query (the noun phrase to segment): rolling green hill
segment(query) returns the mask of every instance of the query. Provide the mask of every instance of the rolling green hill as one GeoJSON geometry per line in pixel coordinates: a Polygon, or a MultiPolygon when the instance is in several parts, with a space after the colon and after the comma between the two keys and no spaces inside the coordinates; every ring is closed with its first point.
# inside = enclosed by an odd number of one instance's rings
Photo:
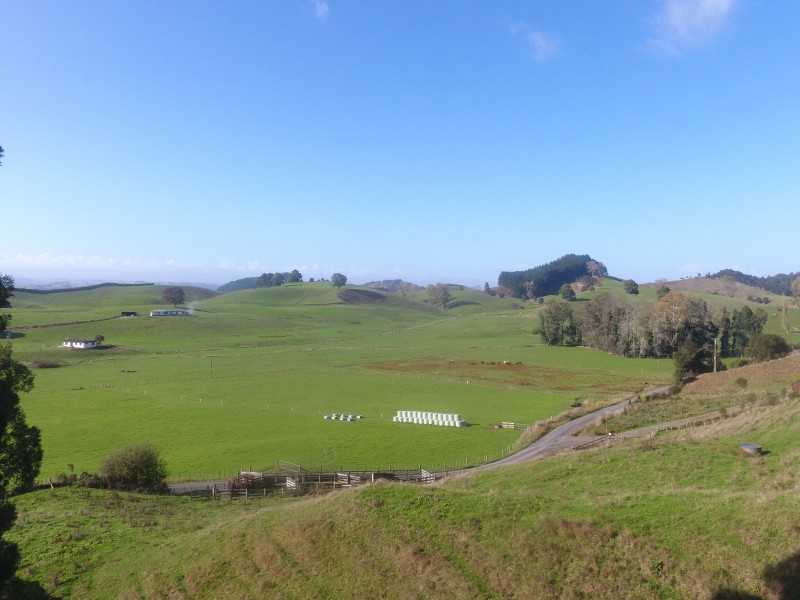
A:
{"type": "Polygon", "coordinates": [[[23,550],[22,574],[33,584],[65,598],[402,598],[708,598],[794,598],[800,589],[800,502],[796,491],[800,483],[800,406],[796,399],[771,405],[758,403],[712,426],[664,433],[653,439],[633,439],[602,450],[586,451],[461,477],[433,486],[379,484],[319,497],[211,501],[150,497],[94,490],[62,489],[27,494],[16,499],[21,521],[13,534],[23,550]],[[759,442],[768,452],[760,457],[748,457],[737,448],[741,442],[759,442]]]}
{"type": "MultiPolygon", "coordinates": [[[[660,433],[656,438],[632,439],[611,447],[460,477],[428,488],[380,484],[326,496],[278,497],[220,502],[146,496],[76,488],[38,491],[15,498],[20,517],[11,535],[24,553],[16,597],[111,598],[714,598],[789,598],[800,589],[800,503],[796,491],[800,486],[800,404],[785,391],[800,377],[795,356],[740,371],[749,382],[743,390],[734,371],[704,376],[687,389],[683,402],[717,402],[724,409],[712,426],[660,433]],[[738,451],[740,442],[761,443],[768,453],[753,459],[738,451]]],[[[446,311],[428,305],[425,292],[405,295],[347,286],[345,295],[323,282],[242,291],[193,301],[194,317],[101,319],[127,309],[145,313],[160,303],[160,288],[102,289],[14,298],[13,356],[35,366],[36,388],[22,399],[29,422],[43,429],[44,479],[69,469],[92,471],[102,457],[126,444],[147,441],[161,447],[172,480],[226,477],[240,469],[269,469],[279,458],[314,468],[442,467],[480,463],[504,453],[522,432],[489,427],[502,420],[530,424],[565,411],[576,398],[589,408],[670,379],[673,361],[626,359],[585,348],[544,347],[532,333],[539,305],[451,286],[453,300],[446,311]],[[394,424],[390,416],[403,409],[461,413],[471,426],[446,428],[394,424]],[[64,337],[92,337],[103,333],[110,348],[77,352],[57,347],[64,337]],[[322,420],[328,412],[354,412],[366,417],[354,423],[322,420]]],[[[600,289],[623,295],[621,283],[606,278],[600,289]]],[[[655,291],[644,290],[630,302],[653,302],[655,291]]],[[[710,302],[747,302],[707,293],[710,302]]]]}
{"type": "MultiPolygon", "coordinates": [[[[46,450],[42,476],[53,477],[71,465],[78,471],[93,471],[101,458],[125,443],[153,442],[164,450],[173,480],[214,478],[245,468],[268,469],[281,459],[315,467],[360,468],[366,465],[441,468],[449,464],[471,464],[504,454],[520,434],[517,430],[493,431],[489,425],[503,421],[529,424],[567,410],[575,398],[592,405],[671,379],[672,361],[627,359],[588,349],[545,347],[534,333],[539,304],[498,297],[460,286],[450,286],[453,299],[446,311],[429,306],[425,292],[400,294],[347,286],[342,294],[327,282],[317,282],[240,291],[198,299],[191,301],[193,317],[153,318],[116,318],[125,309],[145,315],[160,304],[163,286],[111,287],[43,295],[21,293],[13,298],[12,342],[16,359],[53,368],[36,368],[36,388],[22,400],[30,422],[42,428],[46,450]],[[461,413],[473,426],[455,431],[413,427],[400,428],[390,420],[398,409],[461,413]],[[106,350],[76,351],[59,347],[66,337],[93,338],[100,333],[105,337],[106,350]],[[349,428],[332,426],[321,417],[332,412],[360,414],[366,418],[349,428]]],[[[625,295],[620,282],[607,277],[598,288],[636,302],[653,302],[656,292],[643,288],[638,296],[625,295]]],[[[747,300],[699,292],[712,306],[742,306],[747,300]]],[[[780,330],[780,315],[771,311],[767,331],[780,330]]],[[[797,308],[788,310],[792,324],[800,325],[797,308]]],[[[790,342],[800,341],[800,334],[790,334],[790,342]]]]}
{"type": "Polygon", "coordinates": [[[447,311],[430,306],[425,292],[405,295],[348,286],[340,291],[323,282],[239,291],[192,302],[193,317],[112,318],[123,310],[136,310],[143,314],[160,305],[161,287],[107,288],[69,293],[14,297],[13,356],[36,367],[36,388],[22,400],[29,421],[42,429],[45,451],[42,477],[54,477],[72,464],[77,471],[93,471],[101,458],[126,443],[152,442],[163,450],[173,480],[216,478],[243,468],[267,469],[282,459],[313,467],[440,467],[481,462],[504,453],[522,432],[489,427],[504,420],[526,425],[564,411],[578,396],[591,405],[669,378],[670,362],[628,360],[585,349],[546,348],[531,332],[539,306],[452,285],[453,299],[447,311]],[[472,426],[458,430],[396,425],[391,418],[399,409],[460,413],[472,426]],[[83,351],[64,349],[59,344],[66,337],[92,338],[102,333],[108,349],[83,351]],[[335,411],[365,416],[357,423],[331,423],[321,418],[335,411]]]}

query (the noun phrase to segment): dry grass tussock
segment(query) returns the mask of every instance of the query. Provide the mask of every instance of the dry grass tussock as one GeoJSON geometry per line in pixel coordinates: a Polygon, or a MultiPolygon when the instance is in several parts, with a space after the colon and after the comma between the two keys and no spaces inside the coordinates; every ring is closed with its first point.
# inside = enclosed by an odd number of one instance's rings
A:
{"type": "Polygon", "coordinates": [[[721,437],[729,437],[739,434],[751,434],[755,431],[763,430],[780,422],[794,419],[800,412],[800,405],[796,401],[789,404],[765,405],[746,405],[733,416],[715,421],[707,426],[681,430],[675,434],[675,440],[682,442],[689,442],[714,439],[721,437]]]}
{"type": "Polygon", "coordinates": [[[726,371],[701,375],[694,381],[686,385],[682,390],[682,394],[712,396],[739,394],[743,389],[736,384],[737,379],[743,378],[747,380],[747,389],[753,390],[760,389],[779,389],[783,387],[791,388],[791,383],[800,379],[800,351],[795,351],[790,356],[763,363],[753,364],[726,371]]]}

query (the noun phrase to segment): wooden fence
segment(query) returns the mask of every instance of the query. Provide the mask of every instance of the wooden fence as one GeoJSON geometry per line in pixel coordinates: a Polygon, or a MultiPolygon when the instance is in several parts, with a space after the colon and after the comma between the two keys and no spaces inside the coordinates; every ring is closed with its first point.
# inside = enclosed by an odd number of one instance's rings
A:
{"type": "Polygon", "coordinates": [[[263,472],[241,471],[235,478],[231,478],[225,483],[210,484],[206,489],[189,491],[185,494],[193,498],[205,498],[209,499],[262,497],[276,492],[307,493],[318,493],[353,487],[382,480],[419,484],[432,483],[446,476],[446,473],[434,473],[421,469],[356,471],[308,471],[296,465],[289,467],[284,466],[273,472],[263,472]]]}

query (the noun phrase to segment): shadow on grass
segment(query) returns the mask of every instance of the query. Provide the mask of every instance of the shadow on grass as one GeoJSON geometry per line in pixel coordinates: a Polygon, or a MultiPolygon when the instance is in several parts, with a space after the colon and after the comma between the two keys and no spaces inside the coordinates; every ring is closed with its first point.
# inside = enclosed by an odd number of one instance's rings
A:
{"type": "Polygon", "coordinates": [[[26,334],[18,332],[10,331],[6,330],[0,334],[0,339],[15,339],[22,338],[26,336],[26,334]]]}
{"type": "MultiPolygon", "coordinates": [[[[767,566],[764,571],[763,578],[767,589],[770,593],[770,598],[777,598],[781,600],[793,600],[800,599],[800,551],[776,564],[767,566]]],[[[730,589],[720,589],[712,596],[710,600],[765,600],[765,597],[730,589]]]]}
{"type": "Polygon", "coordinates": [[[448,304],[447,309],[451,309],[469,305],[478,305],[478,303],[473,301],[458,301],[448,304]]]}
{"type": "Polygon", "coordinates": [[[61,600],[60,596],[50,595],[40,584],[36,582],[25,581],[14,577],[8,584],[7,587],[0,592],[0,600],[61,600]]]}

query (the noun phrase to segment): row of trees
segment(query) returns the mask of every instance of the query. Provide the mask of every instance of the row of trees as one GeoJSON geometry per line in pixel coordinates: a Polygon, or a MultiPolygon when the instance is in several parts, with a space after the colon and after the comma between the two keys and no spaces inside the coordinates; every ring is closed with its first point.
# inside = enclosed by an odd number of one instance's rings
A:
{"type": "MultiPolygon", "coordinates": [[[[248,277],[232,281],[218,287],[218,291],[230,292],[248,289],[278,287],[286,283],[301,283],[304,281],[303,276],[296,268],[290,272],[274,272],[264,273],[257,277],[248,277]]],[[[347,278],[340,273],[334,273],[331,277],[332,285],[339,287],[345,285],[347,278]],[[344,281],[340,280],[344,277],[344,281]],[[339,283],[334,282],[335,279],[339,283]]],[[[314,278],[310,278],[308,282],[314,282],[314,278]]]]}
{"type": "Polygon", "coordinates": [[[257,278],[256,283],[256,287],[278,287],[286,283],[298,283],[303,281],[303,276],[296,268],[290,272],[286,273],[282,273],[278,272],[274,273],[264,273],[257,278]]]}
{"type": "Polygon", "coordinates": [[[761,288],[776,294],[787,296],[792,295],[799,296],[794,292],[795,284],[800,285],[800,272],[796,273],[780,274],[764,277],[750,275],[731,269],[725,269],[713,274],[708,273],[705,277],[715,279],[729,279],[743,284],[761,288]]]}
{"type": "Polygon", "coordinates": [[[539,333],[543,342],[549,345],[585,345],[616,354],[632,357],[672,357],[680,351],[693,356],[692,368],[699,368],[694,359],[705,361],[710,358],[715,342],[719,337],[719,355],[724,356],[742,356],[751,337],[761,333],[767,320],[767,314],[760,308],[754,311],[747,306],[731,311],[725,309],[718,315],[714,315],[703,300],[676,292],[669,291],[652,305],[627,303],[608,293],[601,293],[577,307],[565,300],[552,300],[540,312],[539,333]]]}

